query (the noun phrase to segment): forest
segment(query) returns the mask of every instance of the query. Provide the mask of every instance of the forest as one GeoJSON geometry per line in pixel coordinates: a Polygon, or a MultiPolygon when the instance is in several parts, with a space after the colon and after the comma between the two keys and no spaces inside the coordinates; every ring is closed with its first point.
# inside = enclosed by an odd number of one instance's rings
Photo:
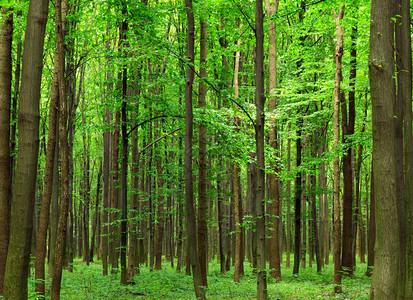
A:
{"type": "Polygon", "coordinates": [[[413,299],[413,171],[411,5],[409,0],[282,0],[52,0],[1,0],[0,12],[0,299],[380,299],[413,299]]]}

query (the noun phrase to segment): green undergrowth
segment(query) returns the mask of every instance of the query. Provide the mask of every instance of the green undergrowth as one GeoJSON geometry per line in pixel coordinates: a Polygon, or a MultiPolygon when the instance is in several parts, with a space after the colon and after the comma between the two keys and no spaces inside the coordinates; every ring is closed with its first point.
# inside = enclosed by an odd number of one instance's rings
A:
{"type": "MultiPolygon", "coordinates": [[[[192,277],[185,275],[185,270],[178,272],[170,266],[170,262],[164,262],[161,271],[151,271],[145,266],[141,267],[140,272],[134,279],[134,284],[120,286],[119,274],[111,274],[107,276],[102,276],[102,262],[92,263],[88,266],[79,260],[75,260],[73,273],[64,270],[62,281],[61,299],[195,299],[193,289],[192,277]]],[[[320,274],[316,273],[315,265],[311,268],[302,268],[298,276],[292,276],[292,269],[282,268],[283,281],[277,282],[271,278],[268,281],[268,299],[368,299],[370,290],[370,278],[364,276],[366,264],[359,264],[353,278],[343,277],[343,293],[335,295],[333,291],[335,287],[332,283],[333,273],[333,264],[324,268],[320,274]]],[[[237,284],[233,280],[233,267],[226,275],[220,274],[219,265],[216,261],[209,263],[207,299],[256,299],[256,277],[253,273],[249,263],[245,263],[245,274],[237,284]]],[[[31,281],[29,289],[29,299],[42,299],[34,294],[34,282],[31,281]]],[[[46,299],[51,298],[46,295],[46,299]]]]}

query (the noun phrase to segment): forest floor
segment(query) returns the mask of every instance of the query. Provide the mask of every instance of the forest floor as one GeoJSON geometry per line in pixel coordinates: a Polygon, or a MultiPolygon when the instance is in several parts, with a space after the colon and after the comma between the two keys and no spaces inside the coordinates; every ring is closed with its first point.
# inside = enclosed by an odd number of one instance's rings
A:
{"type": "MultiPolygon", "coordinates": [[[[100,261],[87,265],[77,259],[74,264],[74,270],[72,274],[65,270],[63,274],[61,296],[61,300],[94,299],[108,299],[112,300],[123,299],[195,299],[193,289],[192,277],[185,275],[185,269],[179,272],[170,267],[170,262],[164,262],[162,270],[150,272],[148,267],[142,266],[140,270],[140,274],[135,277],[135,284],[126,286],[120,286],[120,274],[112,274],[108,276],[102,276],[102,265],[100,261]]],[[[358,264],[353,278],[343,277],[343,293],[334,295],[333,291],[334,287],[332,283],[333,275],[333,265],[331,264],[325,267],[320,274],[316,273],[315,262],[312,268],[301,268],[298,276],[292,276],[292,268],[286,269],[284,264],[282,268],[283,281],[277,282],[271,278],[268,281],[268,299],[368,299],[370,291],[370,279],[364,275],[366,264],[358,264]]],[[[214,261],[209,264],[207,299],[256,299],[256,277],[253,273],[249,263],[245,263],[245,274],[238,283],[233,281],[233,268],[225,275],[220,274],[218,262],[214,261]]],[[[34,282],[32,278],[29,288],[29,299],[39,299],[34,293],[34,282]]]]}

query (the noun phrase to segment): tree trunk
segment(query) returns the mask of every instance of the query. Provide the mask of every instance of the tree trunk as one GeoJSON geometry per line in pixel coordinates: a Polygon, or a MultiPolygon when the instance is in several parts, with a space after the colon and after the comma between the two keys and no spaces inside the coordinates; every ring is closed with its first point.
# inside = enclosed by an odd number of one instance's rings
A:
{"type": "Polygon", "coordinates": [[[400,272],[400,257],[399,244],[400,240],[397,205],[396,190],[397,183],[396,178],[394,125],[394,115],[393,106],[396,96],[394,77],[394,24],[389,21],[394,15],[394,1],[384,0],[372,1],[371,8],[371,24],[369,67],[370,86],[372,105],[373,149],[374,191],[376,216],[376,231],[375,264],[371,286],[371,299],[398,299],[399,292],[398,287],[400,272]]]}
{"type": "MultiPolygon", "coordinates": [[[[235,226],[235,247],[234,270],[234,281],[239,283],[240,276],[244,275],[244,269],[245,245],[245,229],[241,225],[243,221],[243,209],[242,202],[241,183],[240,176],[241,170],[238,162],[235,160],[233,168],[233,187],[235,226]]],[[[234,95],[235,99],[239,99],[239,74],[241,61],[240,60],[240,53],[238,50],[235,55],[234,80],[234,95]]],[[[238,133],[241,121],[238,117],[235,117],[234,120],[235,125],[237,126],[236,130],[238,133]]],[[[238,49],[241,44],[241,39],[238,39],[237,44],[238,49]]],[[[243,27],[241,23],[240,28],[243,27]]]]}
{"type": "MultiPolygon", "coordinates": [[[[280,203],[279,183],[278,174],[279,168],[276,162],[272,160],[270,164],[272,171],[269,175],[269,198],[271,201],[270,207],[271,225],[269,244],[269,266],[271,270],[270,275],[278,281],[281,281],[280,255],[279,234],[280,221],[279,201],[280,203]]],[[[277,0],[273,0],[271,4],[269,0],[266,0],[266,11],[268,19],[270,20],[268,24],[269,40],[269,96],[269,111],[275,113],[277,99],[275,94],[277,86],[277,72],[276,65],[277,57],[276,24],[273,18],[277,14],[279,1],[277,0]]],[[[274,116],[270,120],[269,143],[274,152],[274,159],[275,161],[279,157],[277,137],[277,121],[274,116]]]]}
{"type": "MultiPolygon", "coordinates": [[[[54,59],[54,66],[53,79],[51,100],[49,106],[49,119],[46,162],[45,165],[45,169],[43,195],[39,220],[38,237],[36,243],[35,275],[36,280],[38,280],[35,291],[43,296],[45,293],[45,268],[46,246],[47,230],[48,230],[50,215],[50,202],[51,202],[54,179],[54,171],[55,155],[58,127],[59,88],[59,84],[58,73],[57,74],[59,59],[54,59]]],[[[55,57],[59,55],[57,47],[55,48],[55,57]]]]}
{"type": "MultiPolygon", "coordinates": [[[[119,165],[118,161],[119,157],[119,150],[118,146],[120,134],[120,112],[115,112],[115,122],[114,126],[116,128],[113,130],[111,144],[111,195],[110,199],[111,204],[111,208],[118,211],[119,205],[119,165]]],[[[111,272],[116,273],[118,269],[119,265],[119,238],[120,232],[119,227],[114,224],[118,221],[120,216],[118,212],[112,212],[110,215],[110,233],[111,239],[109,243],[110,247],[110,256],[111,272]]]]}
{"type": "MultiPolygon", "coordinates": [[[[192,163],[192,153],[193,123],[192,92],[193,88],[194,70],[187,64],[186,69],[185,102],[185,117],[186,122],[185,133],[185,195],[186,221],[186,229],[187,234],[189,261],[192,269],[195,292],[196,297],[202,299],[206,299],[205,295],[205,291],[202,286],[202,279],[197,247],[196,221],[194,207],[192,163]]],[[[189,65],[194,63],[194,36],[195,32],[194,17],[192,6],[192,0],[185,0],[185,6],[187,10],[187,57],[189,65]]]]}
{"type": "MultiPolygon", "coordinates": [[[[106,130],[103,134],[103,163],[102,161],[103,169],[103,190],[102,197],[103,195],[102,218],[102,256],[103,274],[104,276],[108,275],[108,264],[109,256],[108,258],[109,242],[109,224],[108,226],[109,218],[109,214],[107,209],[110,207],[110,200],[109,196],[110,192],[110,153],[111,149],[110,144],[110,132],[106,130]]],[[[105,125],[109,125],[111,121],[111,114],[107,108],[106,110],[104,120],[105,125]]]]}
{"type": "Polygon", "coordinates": [[[10,228],[10,237],[6,265],[4,283],[4,299],[27,299],[27,284],[33,223],[33,218],[39,143],[39,110],[40,90],[43,61],[43,50],[45,30],[48,12],[48,1],[30,1],[25,36],[25,45],[23,55],[22,83],[19,103],[18,120],[19,135],[18,142],[19,147],[18,151],[13,196],[14,204],[11,209],[10,228]]]}
{"type": "Polygon", "coordinates": [[[301,142],[302,128],[301,130],[303,120],[300,118],[297,125],[298,127],[297,131],[296,150],[296,163],[297,173],[295,177],[294,196],[294,207],[295,211],[294,218],[295,227],[294,238],[294,259],[293,274],[298,274],[300,265],[301,243],[301,206],[302,184],[302,172],[298,169],[301,165],[301,161],[302,149],[301,142]]]}
{"type": "Polygon", "coordinates": [[[11,189],[12,177],[10,156],[11,158],[10,143],[10,117],[11,95],[12,65],[11,51],[12,47],[13,27],[13,15],[11,10],[3,8],[1,12],[4,18],[1,27],[0,54],[0,295],[3,295],[3,286],[5,271],[7,254],[9,239],[9,215],[10,209],[9,204],[11,193],[11,189]]]}
{"type": "MultiPolygon", "coordinates": [[[[340,198],[340,177],[339,156],[337,152],[333,159],[333,190],[334,214],[333,218],[334,222],[333,226],[334,230],[334,251],[333,255],[334,265],[334,282],[335,286],[334,289],[335,293],[342,293],[341,280],[341,261],[340,257],[341,247],[341,241],[340,198]]],[[[339,131],[340,123],[340,100],[342,96],[342,93],[340,89],[340,84],[342,80],[342,66],[343,42],[344,28],[340,23],[344,14],[344,7],[341,5],[338,16],[333,8],[333,10],[336,26],[336,37],[337,35],[335,54],[336,71],[335,74],[334,97],[334,135],[333,148],[338,152],[339,141],[340,135],[339,131]]]]}
{"type": "Polygon", "coordinates": [[[93,263],[95,246],[96,244],[97,248],[96,253],[99,258],[98,252],[99,254],[99,240],[96,235],[97,231],[101,232],[100,231],[99,220],[100,216],[99,212],[100,202],[101,183],[102,173],[102,164],[100,164],[98,173],[97,177],[96,188],[95,209],[92,222],[92,230],[91,243],[89,257],[89,261],[93,263]]]}
{"type": "Polygon", "coordinates": [[[62,9],[62,0],[56,0],[55,5],[56,35],[56,42],[57,54],[55,59],[58,60],[57,65],[58,67],[57,74],[59,86],[59,128],[60,154],[61,171],[60,208],[59,220],[57,230],[53,275],[51,293],[51,299],[60,299],[60,295],[62,272],[64,262],[66,239],[67,220],[69,204],[69,150],[68,139],[67,120],[68,116],[67,101],[65,91],[65,63],[64,41],[65,37],[63,16],[62,9]]]}
{"type": "Polygon", "coordinates": [[[410,2],[405,0],[400,0],[400,11],[396,11],[400,16],[401,20],[396,23],[400,26],[395,26],[396,30],[396,39],[400,40],[396,43],[398,71],[397,75],[399,104],[403,107],[403,138],[404,172],[404,199],[405,203],[398,203],[399,208],[404,206],[406,226],[404,232],[406,239],[406,256],[405,263],[406,267],[405,274],[405,291],[404,295],[405,299],[409,299],[413,298],[413,198],[413,160],[412,121],[412,66],[411,43],[411,29],[410,2]]]}
{"type": "Polygon", "coordinates": [[[365,275],[369,277],[372,276],[375,258],[375,251],[376,229],[376,224],[375,219],[376,211],[375,206],[374,185],[375,187],[374,180],[374,171],[373,166],[372,164],[371,178],[370,189],[371,187],[370,198],[370,220],[368,228],[368,252],[367,269],[365,275]]]}
{"type": "Polygon", "coordinates": [[[265,103],[264,80],[264,42],[263,19],[263,4],[261,0],[256,0],[255,15],[256,58],[255,63],[255,84],[256,88],[255,93],[256,117],[255,130],[257,165],[256,214],[257,253],[257,300],[267,299],[266,261],[265,256],[265,175],[264,140],[264,107],[265,103]]]}
{"type": "Polygon", "coordinates": [[[126,258],[128,244],[127,237],[128,235],[127,230],[128,226],[127,213],[127,200],[128,194],[127,192],[128,188],[127,184],[128,182],[127,178],[128,174],[128,155],[129,139],[127,131],[127,112],[126,108],[127,104],[127,67],[126,63],[127,53],[126,46],[127,48],[127,36],[128,24],[126,20],[127,16],[127,7],[125,1],[121,1],[122,9],[122,16],[123,16],[119,31],[119,44],[121,56],[124,60],[120,75],[121,81],[122,96],[121,119],[122,156],[121,171],[121,185],[120,206],[121,212],[120,235],[120,251],[121,273],[121,278],[120,282],[123,286],[127,284],[127,256],[126,258]]]}
{"type": "MultiPolygon", "coordinates": [[[[206,166],[207,162],[206,158],[206,148],[207,130],[205,126],[200,123],[199,128],[199,168],[198,191],[198,252],[203,286],[207,287],[207,266],[208,262],[207,255],[207,224],[206,220],[207,214],[207,192],[206,188],[207,180],[206,166]]],[[[200,24],[200,75],[201,79],[207,77],[206,69],[205,65],[207,57],[207,27],[206,20],[201,19],[200,24]]],[[[202,80],[199,83],[198,99],[199,109],[205,109],[206,103],[206,87],[202,80]]]]}
{"type": "MultiPolygon", "coordinates": [[[[290,264],[291,243],[292,241],[291,226],[291,181],[289,178],[287,181],[287,196],[288,198],[286,202],[287,202],[287,210],[286,215],[287,213],[286,228],[286,268],[290,268],[290,264]]],[[[291,139],[289,138],[287,142],[287,172],[290,173],[291,167],[291,139]]],[[[289,129],[290,131],[290,127],[289,125],[289,129]]]]}

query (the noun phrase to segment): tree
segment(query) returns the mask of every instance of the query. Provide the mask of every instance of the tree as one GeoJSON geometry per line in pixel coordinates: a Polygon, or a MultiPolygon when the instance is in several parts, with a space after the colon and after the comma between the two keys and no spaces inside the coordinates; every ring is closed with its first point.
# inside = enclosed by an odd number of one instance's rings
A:
{"type": "Polygon", "coordinates": [[[59,95],[59,80],[57,71],[59,68],[58,50],[56,46],[55,54],[53,78],[51,102],[49,108],[49,127],[47,145],[47,151],[45,167],[44,184],[44,189],[42,202],[39,219],[38,237],[36,243],[35,277],[38,282],[36,288],[36,292],[45,295],[45,273],[46,243],[47,234],[50,216],[50,204],[52,197],[54,171],[56,143],[56,135],[58,131],[58,117],[59,95]]]}
{"type": "MultiPolygon", "coordinates": [[[[68,109],[65,88],[65,53],[64,49],[65,31],[65,16],[62,10],[62,0],[56,0],[55,5],[56,35],[56,42],[57,54],[54,60],[58,60],[57,65],[57,70],[59,97],[59,132],[60,150],[61,174],[60,209],[56,241],[53,273],[51,293],[51,299],[60,299],[60,294],[62,273],[64,262],[66,243],[66,235],[69,204],[70,199],[69,196],[69,154],[68,131],[67,125],[68,115],[68,109]]],[[[67,1],[63,4],[67,7],[67,1]]]]}
{"type": "Polygon", "coordinates": [[[9,241],[9,205],[11,193],[11,189],[10,146],[10,116],[12,72],[12,56],[13,17],[12,10],[3,8],[1,13],[4,15],[4,20],[1,26],[0,55],[0,143],[0,229],[0,295],[3,295],[3,285],[5,272],[7,253],[9,241]]]}
{"type": "MultiPolygon", "coordinates": [[[[271,276],[277,280],[281,280],[280,257],[279,232],[280,205],[278,170],[277,162],[271,160],[271,167],[272,171],[269,175],[269,197],[271,201],[270,208],[270,213],[272,220],[272,229],[270,233],[271,237],[269,241],[269,249],[271,276]]],[[[276,53],[277,49],[276,38],[276,24],[273,19],[277,12],[279,1],[275,0],[270,4],[270,0],[266,0],[266,9],[269,20],[268,27],[270,48],[269,49],[269,92],[271,96],[269,99],[269,110],[274,112],[276,108],[276,97],[275,92],[277,84],[276,53]]],[[[274,151],[274,156],[273,160],[277,160],[278,143],[277,138],[277,122],[274,115],[270,120],[270,124],[269,143],[274,151]]]]}
{"type": "Polygon", "coordinates": [[[22,81],[19,104],[18,119],[18,128],[19,132],[18,143],[18,152],[14,186],[13,191],[13,201],[11,209],[10,228],[10,238],[7,256],[4,284],[4,299],[27,299],[27,284],[33,223],[33,215],[37,169],[39,142],[39,110],[40,90],[43,61],[43,52],[44,38],[48,12],[48,0],[41,1],[30,1],[25,36],[22,67],[22,81]]]}
{"type": "Polygon", "coordinates": [[[264,146],[265,137],[264,134],[264,107],[265,103],[264,82],[264,41],[263,18],[263,4],[261,0],[256,0],[255,13],[255,36],[256,40],[255,73],[255,100],[256,110],[255,133],[256,146],[257,166],[256,209],[256,223],[257,245],[257,300],[267,299],[266,263],[265,254],[265,169],[264,146]]]}
{"type": "MultiPolygon", "coordinates": [[[[341,293],[342,290],[341,285],[341,260],[340,256],[341,252],[341,227],[340,212],[341,208],[340,201],[340,179],[339,156],[337,152],[333,159],[333,174],[334,178],[333,182],[334,212],[333,222],[334,232],[334,251],[333,255],[334,265],[334,281],[335,287],[334,289],[336,293],[341,293]]],[[[335,20],[337,40],[336,39],[335,60],[336,66],[334,90],[334,137],[333,146],[336,152],[338,150],[339,143],[340,111],[340,100],[343,96],[340,88],[340,84],[342,80],[342,62],[343,48],[344,28],[340,23],[344,14],[344,7],[340,5],[339,13],[337,14],[333,8],[333,12],[335,20]]]]}
{"type": "Polygon", "coordinates": [[[188,249],[189,261],[192,271],[196,298],[205,299],[205,292],[202,286],[203,286],[199,260],[197,249],[196,221],[195,217],[193,193],[192,153],[193,123],[192,92],[193,88],[194,70],[190,64],[194,64],[194,36],[195,32],[193,7],[192,6],[192,0],[185,0],[185,6],[187,10],[187,56],[188,64],[186,67],[185,101],[185,157],[184,163],[185,165],[185,197],[186,219],[187,245],[188,249]]]}
{"type": "MultiPolygon", "coordinates": [[[[203,286],[207,287],[207,224],[206,220],[207,214],[207,195],[206,191],[207,177],[207,170],[206,166],[207,164],[206,149],[207,129],[203,124],[199,124],[199,168],[198,191],[198,250],[202,280],[203,286]]],[[[200,77],[202,79],[207,77],[205,64],[207,57],[207,27],[206,20],[201,20],[200,23],[200,77]]],[[[203,81],[199,82],[198,100],[199,108],[205,109],[206,103],[206,87],[203,81]]]]}
{"type": "Polygon", "coordinates": [[[394,26],[391,21],[393,14],[393,2],[386,0],[372,1],[371,8],[370,46],[369,65],[370,87],[372,103],[373,149],[374,193],[376,229],[375,264],[372,280],[371,293],[371,299],[398,299],[398,287],[400,266],[399,261],[400,257],[399,246],[399,229],[396,196],[396,172],[394,140],[394,118],[393,105],[396,95],[394,77],[394,26]]]}

